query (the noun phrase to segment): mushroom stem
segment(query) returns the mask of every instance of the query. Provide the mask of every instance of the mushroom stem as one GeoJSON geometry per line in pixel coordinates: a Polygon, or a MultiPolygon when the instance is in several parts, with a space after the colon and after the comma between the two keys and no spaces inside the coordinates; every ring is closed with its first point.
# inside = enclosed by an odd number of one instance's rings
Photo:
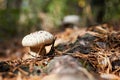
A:
{"type": "Polygon", "coordinates": [[[46,54],[46,50],[44,46],[41,50],[41,52],[38,52],[38,54],[44,56],[46,54]]]}
{"type": "Polygon", "coordinates": [[[42,55],[46,54],[46,50],[44,45],[41,45],[37,53],[37,54],[42,55]]]}
{"type": "Polygon", "coordinates": [[[35,47],[30,47],[30,49],[31,51],[36,53],[40,50],[41,46],[37,46],[35,47]]]}
{"type": "MultiPolygon", "coordinates": [[[[36,53],[38,55],[42,54],[41,55],[47,54],[46,53],[45,46],[43,45],[39,45],[41,46],[31,47],[30,48],[30,49],[32,53],[36,53]]],[[[29,53],[32,55],[34,54],[29,53]]]]}
{"type": "Polygon", "coordinates": [[[37,51],[38,52],[39,51],[39,47],[38,46],[36,47],[30,47],[30,52],[29,52],[32,57],[38,57],[37,51]]]}

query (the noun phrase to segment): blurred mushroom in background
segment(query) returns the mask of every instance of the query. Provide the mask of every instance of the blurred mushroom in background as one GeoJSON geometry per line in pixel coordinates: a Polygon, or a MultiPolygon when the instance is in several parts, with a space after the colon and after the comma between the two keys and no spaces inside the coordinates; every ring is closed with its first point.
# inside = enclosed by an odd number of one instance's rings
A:
{"type": "Polygon", "coordinates": [[[77,15],[68,15],[64,17],[62,21],[62,24],[63,28],[69,28],[67,27],[72,28],[79,27],[80,25],[80,17],[77,15]]]}

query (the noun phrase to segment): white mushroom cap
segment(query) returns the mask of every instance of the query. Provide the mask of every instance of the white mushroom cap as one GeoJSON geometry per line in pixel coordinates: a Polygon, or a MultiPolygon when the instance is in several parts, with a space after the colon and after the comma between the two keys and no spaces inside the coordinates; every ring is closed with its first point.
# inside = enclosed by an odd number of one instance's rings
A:
{"type": "Polygon", "coordinates": [[[63,23],[70,23],[76,25],[78,25],[80,20],[80,17],[77,15],[67,15],[69,16],[65,16],[63,20],[63,23]]]}
{"type": "Polygon", "coordinates": [[[37,31],[33,33],[31,33],[29,34],[24,37],[22,41],[22,45],[25,46],[33,47],[36,46],[43,44],[44,45],[51,44],[53,42],[54,38],[54,36],[50,33],[46,31],[37,31]]]}

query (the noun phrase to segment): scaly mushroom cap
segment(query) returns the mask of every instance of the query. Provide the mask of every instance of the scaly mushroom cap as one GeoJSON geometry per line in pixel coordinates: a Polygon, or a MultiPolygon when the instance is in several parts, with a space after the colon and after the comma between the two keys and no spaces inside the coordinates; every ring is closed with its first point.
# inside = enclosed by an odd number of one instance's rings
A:
{"type": "Polygon", "coordinates": [[[43,45],[47,45],[52,43],[54,39],[54,36],[50,33],[46,31],[37,31],[33,33],[31,33],[29,34],[24,37],[22,41],[22,45],[25,46],[33,47],[36,46],[43,44],[43,45]]]}

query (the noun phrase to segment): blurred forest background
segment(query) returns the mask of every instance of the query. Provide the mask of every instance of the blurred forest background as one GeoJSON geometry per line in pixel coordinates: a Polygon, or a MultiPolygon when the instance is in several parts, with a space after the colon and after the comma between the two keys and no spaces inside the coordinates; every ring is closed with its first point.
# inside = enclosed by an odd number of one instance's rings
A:
{"type": "Polygon", "coordinates": [[[6,38],[9,38],[21,36],[21,37],[26,34],[34,31],[42,29],[50,31],[53,31],[61,28],[62,19],[67,15],[78,15],[80,18],[80,27],[83,27],[91,25],[99,24],[105,22],[111,22],[114,24],[119,26],[120,18],[120,0],[0,0],[0,40],[2,40],[6,38]]]}

